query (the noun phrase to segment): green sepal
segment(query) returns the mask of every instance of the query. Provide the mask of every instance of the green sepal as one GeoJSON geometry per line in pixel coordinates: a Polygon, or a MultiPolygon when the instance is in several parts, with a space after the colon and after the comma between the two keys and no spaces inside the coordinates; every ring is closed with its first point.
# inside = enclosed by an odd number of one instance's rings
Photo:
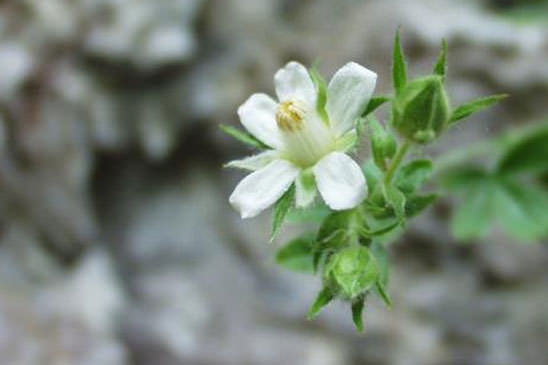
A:
{"type": "Polygon", "coordinates": [[[371,252],[375,258],[378,266],[379,275],[375,286],[378,293],[385,304],[390,309],[392,305],[392,301],[387,291],[387,289],[389,283],[390,271],[390,267],[388,253],[384,244],[383,244],[377,240],[374,240],[371,246],[371,252]]]}
{"type": "Polygon", "coordinates": [[[391,100],[391,96],[385,96],[381,95],[381,96],[372,97],[367,106],[365,110],[362,114],[361,116],[362,118],[367,116],[373,112],[378,108],[387,102],[391,100]]]}
{"type": "Polygon", "coordinates": [[[311,168],[301,171],[295,182],[295,202],[297,207],[300,208],[305,209],[312,205],[314,201],[317,194],[317,189],[316,184],[315,177],[311,168]]]}
{"type": "Polygon", "coordinates": [[[330,213],[331,215],[331,211],[326,205],[317,203],[312,206],[303,209],[295,208],[291,208],[286,217],[286,221],[292,223],[319,223],[323,221],[330,213]]]}
{"type": "Polygon", "coordinates": [[[396,90],[396,94],[399,94],[405,86],[407,82],[407,67],[403,51],[400,40],[400,35],[398,30],[395,35],[393,55],[393,63],[392,72],[394,89],[396,90]]]}
{"type": "Polygon", "coordinates": [[[295,198],[295,187],[293,183],[291,186],[284,194],[276,203],[274,207],[272,226],[272,231],[270,241],[271,242],[275,239],[282,225],[285,220],[286,216],[290,209],[293,205],[295,198]]]}
{"type": "Polygon", "coordinates": [[[318,315],[322,309],[326,306],[334,299],[334,295],[329,287],[324,287],[319,293],[314,302],[310,308],[308,312],[307,318],[310,320],[314,319],[318,315]]]}
{"type": "Polygon", "coordinates": [[[363,311],[365,304],[365,296],[364,296],[357,298],[353,301],[352,302],[351,307],[353,323],[354,323],[355,327],[358,332],[363,332],[364,330],[363,317],[363,311]]]}
{"type": "Polygon", "coordinates": [[[313,251],[315,244],[315,239],[313,234],[307,234],[294,239],[278,250],[275,257],[276,263],[285,268],[298,272],[309,273],[313,273],[313,251]]]}
{"type": "Polygon", "coordinates": [[[318,70],[316,66],[312,66],[309,70],[309,74],[316,87],[317,91],[317,102],[316,109],[318,113],[322,119],[326,124],[329,124],[329,118],[326,110],[327,96],[327,83],[318,70]]]}
{"type": "Polygon", "coordinates": [[[495,104],[504,99],[509,95],[505,94],[499,94],[496,95],[480,98],[470,102],[464,104],[457,107],[452,113],[450,120],[451,125],[455,124],[456,122],[465,118],[475,113],[485,109],[495,104]]]}
{"type": "Polygon", "coordinates": [[[243,131],[231,126],[221,124],[219,127],[223,132],[241,142],[252,147],[263,150],[264,149],[269,149],[271,148],[247,132],[243,131]]]}
{"type": "Polygon", "coordinates": [[[442,48],[440,54],[436,63],[434,67],[433,73],[445,79],[447,71],[447,60],[448,46],[447,42],[444,38],[442,41],[442,48]]]}

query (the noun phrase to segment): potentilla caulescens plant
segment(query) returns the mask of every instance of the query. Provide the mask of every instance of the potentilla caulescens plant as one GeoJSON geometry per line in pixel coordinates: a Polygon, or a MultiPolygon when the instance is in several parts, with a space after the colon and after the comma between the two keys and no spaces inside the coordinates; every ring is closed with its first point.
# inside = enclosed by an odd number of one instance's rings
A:
{"type": "Polygon", "coordinates": [[[253,156],[230,162],[226,166],[252,171],[236,187],[228,200],[244,219],[253,217],[274,204],[272,240],[286,219],[297,221],[318,221],[318,232],[296,238],[281,248],[276,257],[278,263],[288,268],[320,274],[324,286],[309,311],[309,318],[314,318],[333,298],[349,302],[357,330],[363,330],[362,313],[366,297],[376,291],[388,306],[391,302],[387,289],[389,269],[386,245],[403,232],[408,219],[420,213],[436,200],[437,194],[421,192],[421,187],[432,173],[432,161],[424,158],[407,161],[408,153],[434,141],[445,131],[460,120],[499,101],[503,94],[480,99],[452,109],[445,89],[447,46],[445,42],[432,74],[408,81],[407,68],[397,33],[394,48],[393,71],[394,94],[390,96],[373,96],[377,77],[376,73],[354,62],[346,63],[327,84],[315,68],[308,70],[297,62],[291,61],[273,75],[277,100],[261,93],[251,95],[238,109],[239,118],[247,133],[232,127],[221,126],[226,133],[261,151],[253,156]],[[347,154],[365,137],[371,147],[370,158],[361,165],[347,154]],[[376,120],[372,112],[388,101],[391,105],[391,117],[386,125],[376,120]]]}

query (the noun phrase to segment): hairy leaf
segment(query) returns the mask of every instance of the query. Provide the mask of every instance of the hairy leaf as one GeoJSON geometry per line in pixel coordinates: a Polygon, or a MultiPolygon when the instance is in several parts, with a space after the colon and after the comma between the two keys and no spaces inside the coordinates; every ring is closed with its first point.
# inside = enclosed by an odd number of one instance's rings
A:
{"type": "Polygon", "coordinates": [[[454,123],[467,117],[475,113],[485,109],[497,103],[509,95],[503,94],[498,94],[500,95],[495,95],[477,99],[473,101],[464,104],[456,108],[453,112],[451,116],[450,124],[454,124],[454,123]]]}

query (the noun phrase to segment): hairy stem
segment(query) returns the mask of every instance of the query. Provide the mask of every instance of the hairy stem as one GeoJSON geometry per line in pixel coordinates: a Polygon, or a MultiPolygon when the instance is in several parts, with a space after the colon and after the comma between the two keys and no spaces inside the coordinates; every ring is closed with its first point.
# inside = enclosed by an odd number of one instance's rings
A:
{"type": "Polygon", "coordinates": [[[389,166],[386,172],[385,178],[384,180],[387,185],[391,182],[398,168],[403,160],[405,156],[408,151],[411,144],[408,140],[405,140],[403,144],[399,148],[394,157],[391,161],[389,166]]]}

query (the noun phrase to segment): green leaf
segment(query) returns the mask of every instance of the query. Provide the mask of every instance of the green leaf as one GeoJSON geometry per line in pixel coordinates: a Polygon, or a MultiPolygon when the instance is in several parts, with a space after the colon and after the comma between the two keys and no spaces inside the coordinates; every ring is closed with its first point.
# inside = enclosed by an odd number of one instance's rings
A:
{"type": "Polygon", "coordinates": [[[260,149],[269,149],[269,147],[259,140],[248,133],[238,129],[231,126],[223,125],[222,124],[218,126],[223,132],[241,142],[255,148],[260,149]]]}
{"type": "Polygon", "coordinates": [[[518,183],[500,179],[498,183],[494,201],[494,210],[496,218],[505,232],[517,239],[523,241],[531,241],[548,236],[548,192],[534,187],[518,183]]]}
{"type": "Polygon", "coordinates": [[[389,266],[388,253],[384,244],[376,240],[375,239],[371,245],[370,250],[376,260],[379,267],[379,279],[383,285],[388,285],[389,277],[389,266]]]}
{"type": "Polygon", "coordinates": [[[393,76],[393,83],[397,94],[399,94],[407,82],[407,67],[400,40],[399,29],[395,36],[393,56],[393,70],[392,68],[393,76]]]}
{"type": "Polygon", "coordinates": [[[350,210],[345,211],[337,211],[330,214],[322,223],[318,232],[317,239],[318,242],[322,242],[327,239],[331,238],[333,233],[340,230],[346,231],[351,219],[354,212],[350,210]]]}
{"type": "Polygon", "coordinates": [[[399,189],[392,185],[385,186],[385,198],[387,203],[392,207],[397,218],[401,220],[405,219],[405,208],[406,200],[405,196],[399,189]]]}
{"type": "Polygon", "coordinates": [[[439,198],[438,194],[431,193],[424,195],[417,195],[413,194],[408,196],[407,197],[405,208],[405,213],[407,218],[411,218],[419,214],[435,202],[439,198]]]}
{"type": "Polygon", "coordinates": [[[468,103],[462,105],[456,108],[451,115],[450,124],[454,124],[458,121],[463,119],[473,114],[489,107],[497,103],[508,96],[507,94],[498,94],[500,95],[495,95],[477,99],[468,103]]]}
{"type": "Polygon", "coordinates": [[[293,204],[295,195],[295,187],[293,184],[284,195],[279,199],[275,205],[274,209],[273,218],[271,238],[270,241],[272,242],[278,233],[284,221],[286,216],[293,204]]]}
{"type": "Polygon", "coordinates": [[[325,80],[319,72],[316,66],[309,69],[309,74],[317,89],[318,95],[316,108],[318,113],[324,121],[328,124],[329,120],[326,110],[327,96],[327,84],[325,80]]]}
{"type": "Polygon", "coordinates": [[[381,171],[371,158],[362,167],[362,169],[366,178],[366,182],[368,186],[368,190],[371,194],[374,191],[379,181],[382,181],[383,175],[382,171],[381,171]]]}
{"type": "Polygon", "coordinates": [[[493,193],[497,186],[493,184],[492,178],[486,177],[482,182],[471,184],[463,195],[460,203],[453,217],[451,224],[451,229],[453,234],[457,239],[462,240],[478,237],[484,237],[488,232],[493,215],[494,201],[494,195],[493,193]]]}
{"type": "Polygon", "coordinates": [[[373,230],[367,229],[363,227],[360,231],[360,235],[364,238],[370,239],[375,237],[384,235],[394,230],[399,227],[401,222],[397,220],[393,222],[389,224],[388,224],[384,227],[373,230]]]}
{"type": "Polygon", "coordinates": [[[313,249],[315,244],[315,240],[313,235],[308,234],[298,238],[294,239],[280,249],[278,251],[276,255],[276,262],[281,266],[294,271],[308,273],[313,273],[313,249]]]}
{"type": "Polygon", "coordinates": [[[363,332],[364,328],[363,321],[363,311],[365,303],[365,297],[360,297],[353,301],[351,306],[352,314],[353,321],[357,331],[359,332],[363,332]]]}
{"type": "Polygon", "coordinates": [[[373,112],[378,108],[387,102],[391,100],[391,96],[384,96],[380,96],[372,97],[367,106],[365,111],[362,113],[362,117],[366,117],[367,116],[373,112]]]}
{"type": "Polygon", "coordinates": [[[497,171],[501,174],[515,174],[528,172],[531,173],[540,174],[548,171],[548,127],[544,127],[535,130],[511,145],[501,158],[497,167],[497,171]]]}
{"type": "Polygon", "coordinates": [[[440,76],[444,78],[446,77],[447,65],[447,61],[448,45],[445,39],[443,39],[442,42],[442,49],[439,56],[433,71],[434,73],[435,74],[440,76]]]}
{"type": "Polygon", "coordinates": [[[404,193],[409,194],[415,192],[430,176],[433,169],[432,160],[415,160],[401,167],[396,176],[394,182],[398,189],[404,193]]]}
{"type": "Polygon", "coordinates": [[[329,304],[334,298],[334,295],[329,288],[325,287],[320,292],[317,297],[315,301],[310,308],[307,316],[310,321],[315,318],[325,306],[329,304]]]}
{"type": "Polygon", "coordinates": [[[457,191],[461,191],[467,189],[476,184],[481,183],[486,179],[490,178],[485,170],[477,166],[463,166],[465,167],[450,170],[440,176],[440,183],[446,188],[450,190],[457,191]]]}

